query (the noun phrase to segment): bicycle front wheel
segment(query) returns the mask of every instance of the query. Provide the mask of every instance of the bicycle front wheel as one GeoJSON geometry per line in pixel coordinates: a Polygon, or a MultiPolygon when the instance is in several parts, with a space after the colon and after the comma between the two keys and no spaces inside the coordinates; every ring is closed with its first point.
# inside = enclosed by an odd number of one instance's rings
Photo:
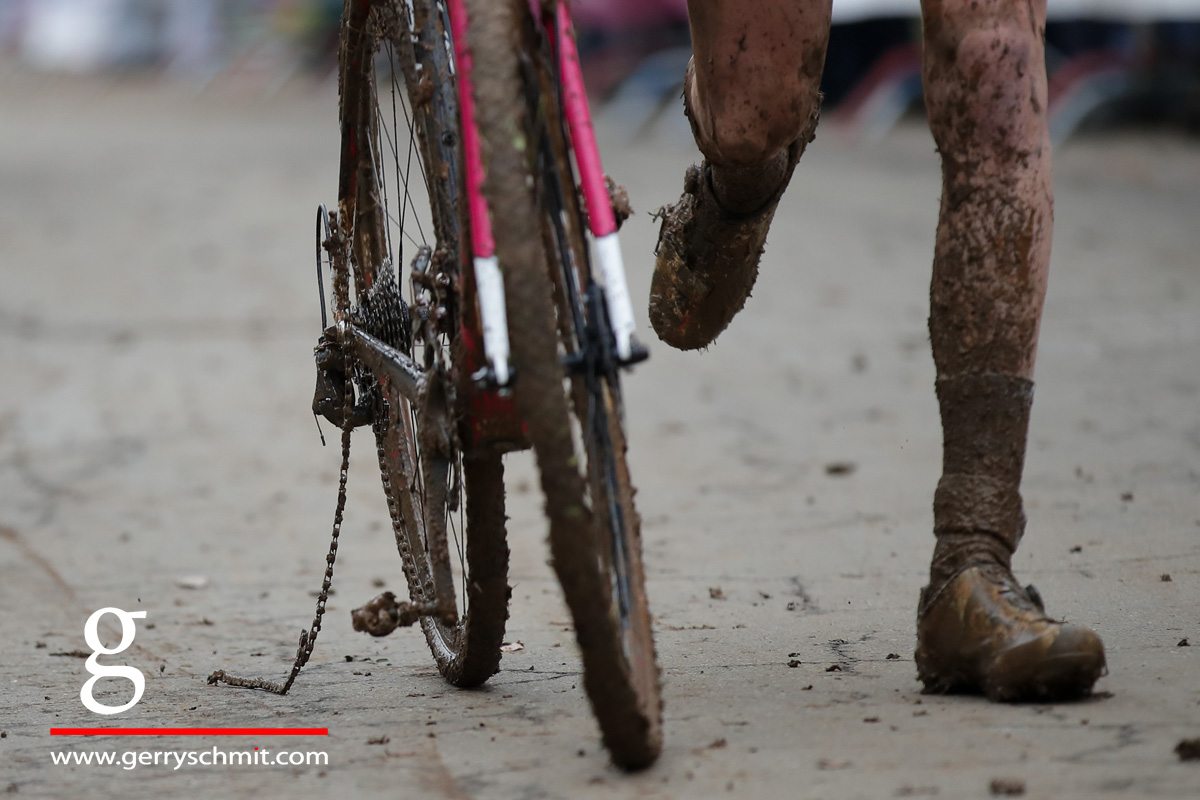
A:
{"type": "Polygon", "coordinates": [[[492,212],[498,255],[504,268],[512,351],[518,375],[516,401],[536,453],[549,523],[553,563],[571,611],[584,662],[584,683],[607,748],[617,764],[630,770],[646,767],[656,759],[662,746],[661,697],[641,555],[640,526],[628,470],[619,378],[609,342],[602,293],[590,274],[583,221],[562,123],[557,82],[546,58],[548,50],[528,17],[526,2],[468,1],[479,125],[487,160],[486,192],[492,212]]]}
{"type": "Polygon", "coordinates": [[[384,386],[375,406],[373,425],[384,488],[411,598],[416,605],[437,606],[440,612],[421,617],[421,625],[441,673],[454,686],[476,686],[498,671],[508,603],[503,471],[500,452],[485,446],[467,446],[459,434],[470,386],[463,373],[468,371],[463,315],[473,313],[462,297],[462,266],[469,251],[460,200],[463,192],[461,134],[446,6],[436,0],[346,0],[342,22],[339,67],[343,159],[339,179],[339,223],[360,305],[346,311],[379,339],[389,338],[369,325],[381,315],[394,334],[424,373],[428,388],[422,407],[384,386]],[[411,309],[412,331],[396,333],[395,308],[411,309]],[[405,281],[398,281],[394,265],[414,264],[405,281]],[[400,302],[399,284],[409,283],[407,303],[400,302]],[[382,312],[382,297],[397,298],[382,312]]]}

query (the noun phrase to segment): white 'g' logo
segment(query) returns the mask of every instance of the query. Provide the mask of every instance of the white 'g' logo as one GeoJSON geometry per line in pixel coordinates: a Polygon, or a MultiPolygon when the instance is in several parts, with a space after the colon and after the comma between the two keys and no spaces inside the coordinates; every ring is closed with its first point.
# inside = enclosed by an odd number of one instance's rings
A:
{"type": "Polygon", "coordinates": [[[93,652],[87,659],[85,667],[92,675],[82,687],[80,697],[84,706],[94,713],[106,715],[121,713],[133,707],[142,697],[145,686],[144,675],[133,666],[105,666],[98,663],[98,655],[116,655],[127,649],[132,643],[136,633],[135,619],[144,619],[147,615],[146,611],[129,612],[115,607],[105,607],[94,612],[85,623],[84,632],[86,642],[93,652]],[[133,682],[135,690],[132,700],[122,706],[110,706],[99,703],[92,695],[94,685],[100,678],[125,678],[133,682]],[[98,633],[98,620],[105,614],[113,614],[120,620],[122,629],[121,640],[115,649],[106,648],[100,640],[98,633]]]}

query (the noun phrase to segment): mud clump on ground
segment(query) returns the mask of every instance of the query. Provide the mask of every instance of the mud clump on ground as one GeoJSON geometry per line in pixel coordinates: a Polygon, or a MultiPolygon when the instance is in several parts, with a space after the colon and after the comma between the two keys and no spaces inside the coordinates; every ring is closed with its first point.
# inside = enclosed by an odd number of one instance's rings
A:
{"type": "Polygon", "coordinates": [[[1025,794],[1026,787],[1024,781],[1013,779],[996,778],[991,780],[989,786],[989,791],[992,796],[1021,796],[1025,794]]]}
{"type": "Polygon", "coordinates": [[[1180,740],[1174,750],[1181,761],[1200,761],[1200,737],[1196,738],[1180,740]]]}

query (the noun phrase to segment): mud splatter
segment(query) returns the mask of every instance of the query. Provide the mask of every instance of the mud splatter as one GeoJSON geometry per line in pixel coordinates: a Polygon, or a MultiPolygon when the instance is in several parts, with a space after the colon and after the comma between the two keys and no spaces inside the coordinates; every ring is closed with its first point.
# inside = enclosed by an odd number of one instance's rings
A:
{"type": "Polygon", "coordinates": [[[989,791],[992,796],[1021,796],[1025,794],[1026,789],[1024,781],[1015,779],[999,778],[995,778],[990,781],[989,786],[989,791]]]}
{"type": "Polygon", "coordinates": [[[1180,740],[1174,749],[1174,751],[1181,761],[1187,762],[1192,761],[1200,761],[1200,738],[1187,739],[1180,740]]]}

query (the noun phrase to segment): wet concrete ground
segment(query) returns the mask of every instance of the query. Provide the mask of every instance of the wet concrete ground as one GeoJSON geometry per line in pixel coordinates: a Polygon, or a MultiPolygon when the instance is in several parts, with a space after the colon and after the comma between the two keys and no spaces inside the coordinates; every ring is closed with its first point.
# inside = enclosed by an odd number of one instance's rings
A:
{"type": "MultiPolygon", "coordinates": [[[[1195,797],[1200,767],[1175,756],[1176,742],[1200,735],[1200,145],[1165,134],[1129,133],[1071,143],[1056,156],[1057,230],[1024,490],[1030,526],[1015,567],[1040,588],[1051,612],[1101,631],[1111,666],[1095,700],[1069,705],[994,706],[974,698],[921,696],[913,663],[915,605],[932,545],[930,504],[941,448],[924,316],[939,185],[933,142],[916,124],[869,148],[822,127],[780,209],[755,295],[733,328],[707,353],[682,355],[660,346],[627,383],[631,447],[665,690],[667,747],[657,767],[630,777],[609,767],[582,692],[568,616],[549,570],[531,461],[513,457],[509,470],[513,597],[509,639],[523,643],[484,690],[459,692],[443,685],[417,631],[375,640],[351,632],[348,610],[402,580],[367,439],[359,436],[331,612],[311,663],[287,698],[204,684],[213,668],[283,679],[319,586],[336,491],[337,447],[321,448],[308,408],[318,316],[312,277],[312,211],[336,194],[336,94],[329,86],[265,93],[226,85],[197,96],[175,86],[53,82],[0,72],[0,670],[0,787],[19,796],[411,797],[415,798],[988,797],[995,779],[1032,797],[1195,797]],[[292,750],[329,752],[326,767],[54,767],[50,753],[279,748],[279,741],[51,738],[50,727],[132,726],[328,727],[331,736],[291,743],[292,750]],[[143,701],[115,719],[93,716],[79,703],[84,671],[83,621],[103,605],[148,612],[130,652],[106,662],[134,664],[148,676],[143,701]]],[[[675,121],[630,142],[631,119],[601,118],[609,170],[626,185],[637,210],[623,239],[634,295],[646,296],[656,229],[646,212],[675,199],[692,148],[675,121]]]]}

